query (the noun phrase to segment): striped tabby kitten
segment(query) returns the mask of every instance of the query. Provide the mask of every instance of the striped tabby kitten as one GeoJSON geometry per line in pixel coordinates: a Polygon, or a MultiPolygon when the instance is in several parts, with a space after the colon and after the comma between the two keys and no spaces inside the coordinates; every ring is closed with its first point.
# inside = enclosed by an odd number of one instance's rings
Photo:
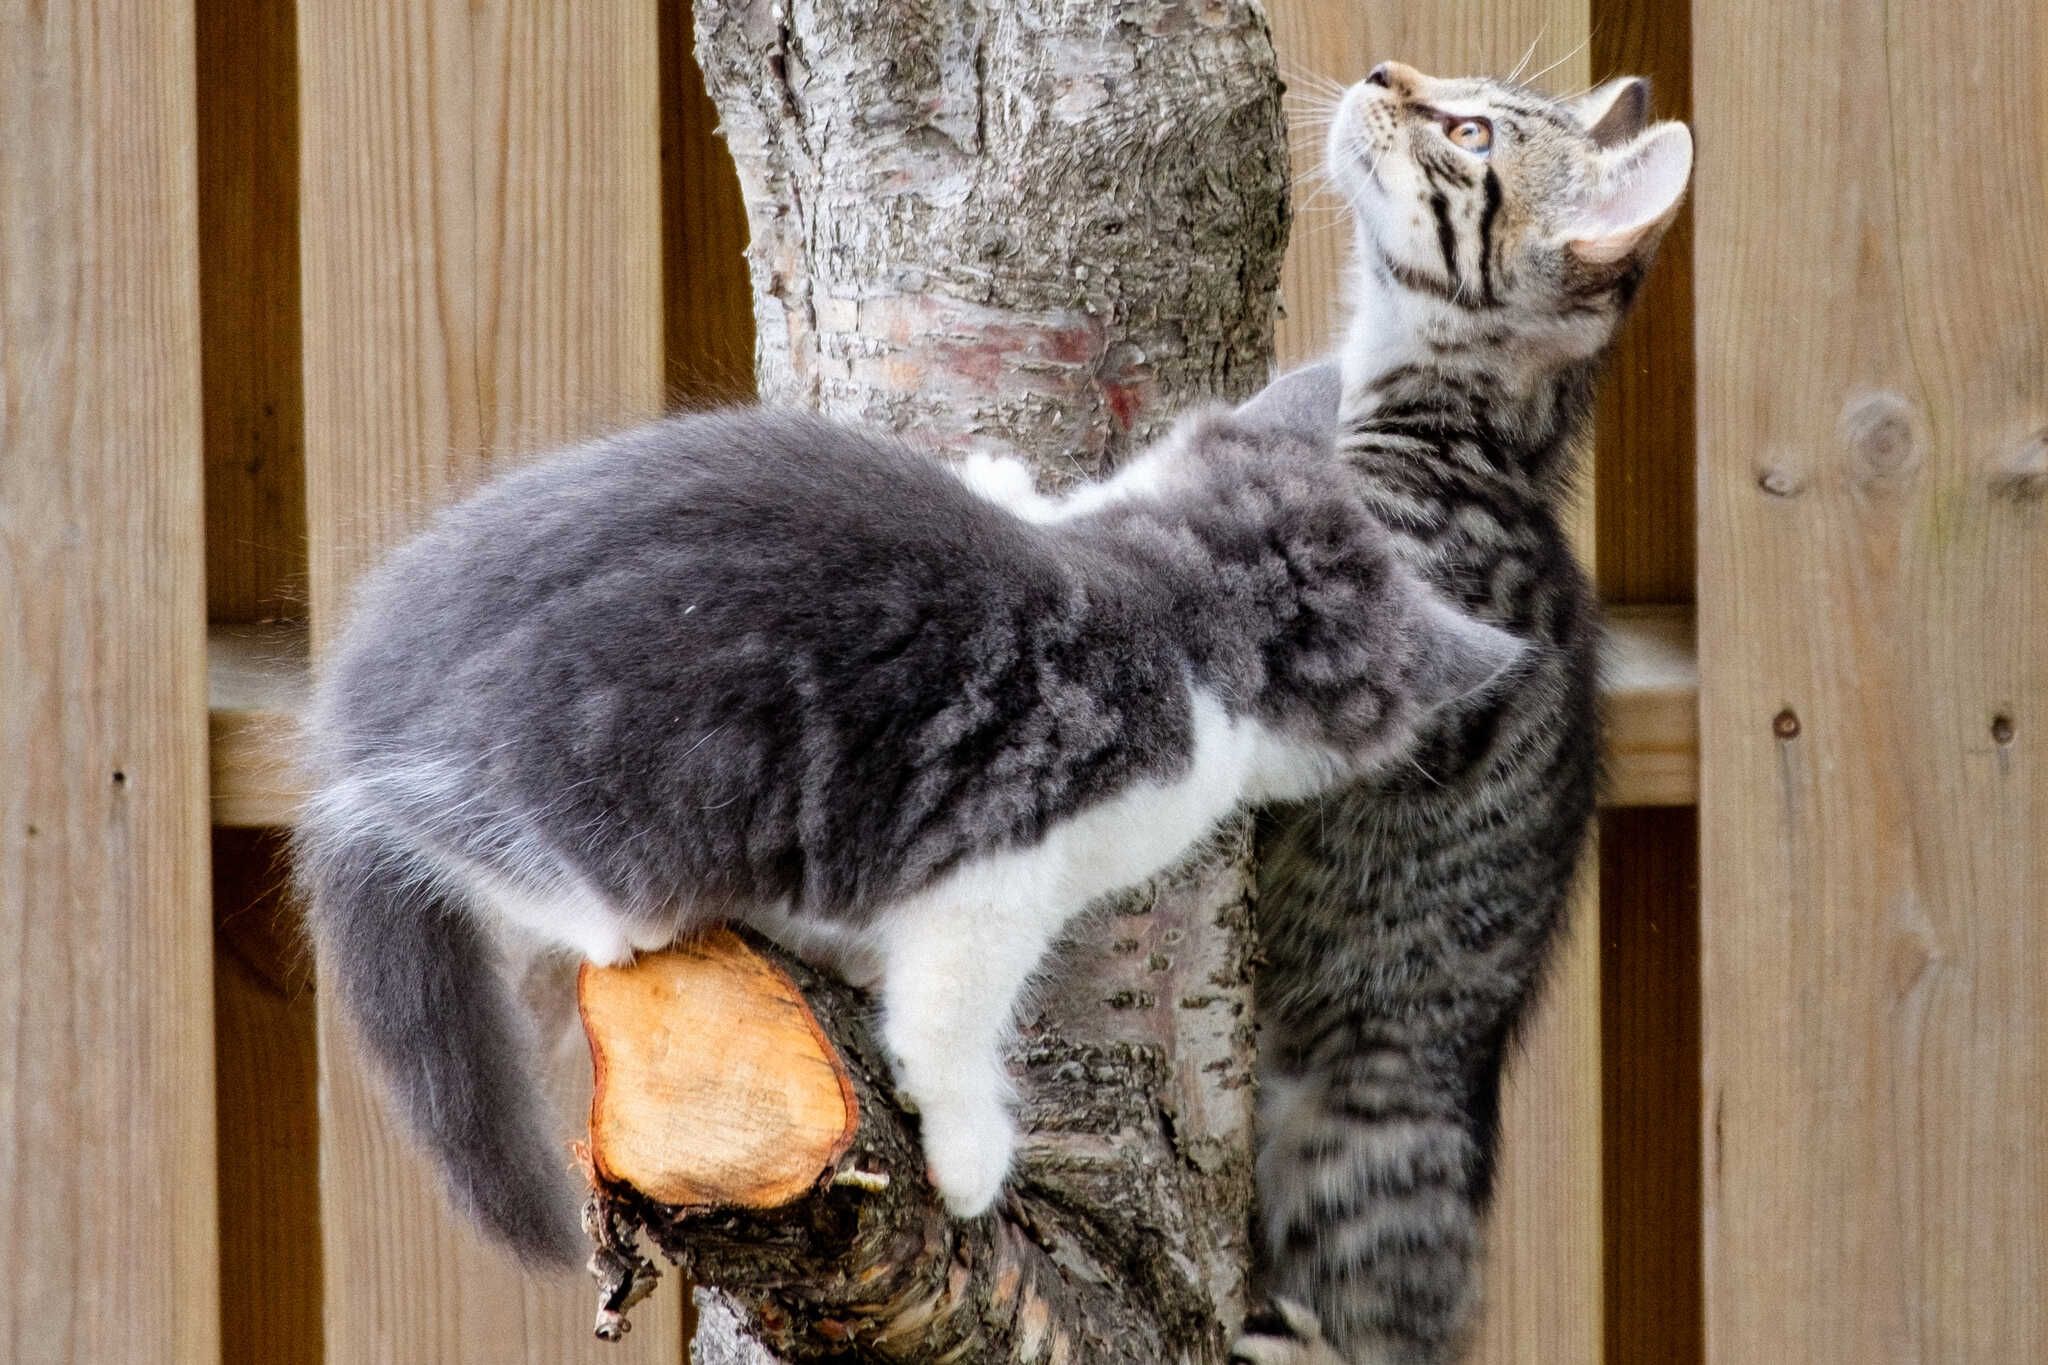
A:
{"type": "Polygon", "coordinates": [[[1269,411],[1338,406],[1339,441],[1406,562],[1476,614],[1536,644],[1514,688],[1466,704],[1431,725],[1416,763],[1268,819],[1261,880],[1262,1133],[1258,1172],[1266,1283],[1276,1310],[1249,1323],[1234,1352],[1244,1362],[1430,1363],[1456,1358],[1473,1315],[1482,1221],[1493,1183],[1501,1067],[1563,912],[1595,803],[1599,747],[1596,601],[1558,523],[1601,359],[1686,188],[1692,140],[1682,123],[1646,124],[1648,86],[1628,77],[1561,101],[1492,79],[1440,79],[1388,62],[1343,95],[1330,133],[1327,167],[1356,214],[1354,306],[1337,361],[1284,379],[1252,406],[1269,411]]]}

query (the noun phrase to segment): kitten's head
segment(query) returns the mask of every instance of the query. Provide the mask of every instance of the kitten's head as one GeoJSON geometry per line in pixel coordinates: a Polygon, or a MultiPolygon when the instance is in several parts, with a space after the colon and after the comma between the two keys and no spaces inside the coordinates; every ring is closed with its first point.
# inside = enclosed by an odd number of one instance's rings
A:
{"type": "Polygon", "coordinates": [[[1556,99],[1488,78],[1434,78],[1396,62],[1385,62],[1344,93],[1332,121],[1327,149],[1328,172],[1357,215],[1359,267],[1405,303],[1457,329],[1463,322],[1574,356],[1594,355],[1610,339],[1683,196],[1692,163],[1692,137],[1682,122],[1648,123],[1649,85],[1634,76],[1612,80],[1574,98],[1556,99]]]}

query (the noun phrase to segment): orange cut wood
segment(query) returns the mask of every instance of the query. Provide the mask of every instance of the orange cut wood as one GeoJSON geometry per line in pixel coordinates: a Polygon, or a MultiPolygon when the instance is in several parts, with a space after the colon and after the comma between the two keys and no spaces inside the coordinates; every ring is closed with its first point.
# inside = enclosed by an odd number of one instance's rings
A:
{"type": "Polygon", "coordinates": [[[592,1161],[599,1177],[630,1186],[658,1202],[683,1208],[776,1208],[814,1188],[849,1149],[859,1122],[858,1104],[846,1068],[790,977],[730,931],[720,930],[617,969],[586,964],[579,975],[579,999],[596,1071],[589,1132],[592,1161]]]}

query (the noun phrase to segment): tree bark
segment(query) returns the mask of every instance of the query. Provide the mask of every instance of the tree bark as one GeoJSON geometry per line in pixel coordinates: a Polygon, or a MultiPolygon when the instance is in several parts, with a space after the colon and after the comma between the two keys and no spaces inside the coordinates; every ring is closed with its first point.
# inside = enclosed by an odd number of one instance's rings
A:
{"type": "MultiPolygon", "coordinates": [[[[1193,402],[1244,398],[1267,378],[1286,216],[1286,144],[1273,51],[1263,11],[1246,0],[697,0],[697,50],[749,203],[761,397],[903,432],[940,450],[1024,452],[1050,484],[1100,474],[1193,402]]],[[[794,981],[851,1079],[860,1121],[845,1161],[887,1177],[882,1189],[826,1180],[777,1208],[664,1206],[615,1179],[600,1186],[616,1293],[626,1292],[632,1232],[641,1227],[708,1292],[697,1359],[719,1365],[812,1361],[1220,1362],[1244,1306],[1249,1255],[1253,1049],[1248,839],[1233,828],[1185,866],[1081,921],[1056,960],[1011,1052],[1027,1133],[1009,1194],[989,1218],[949,1221],[923,1181],[914,1121],[896,1106],[860,995],[760,946],[794,981]]]]}

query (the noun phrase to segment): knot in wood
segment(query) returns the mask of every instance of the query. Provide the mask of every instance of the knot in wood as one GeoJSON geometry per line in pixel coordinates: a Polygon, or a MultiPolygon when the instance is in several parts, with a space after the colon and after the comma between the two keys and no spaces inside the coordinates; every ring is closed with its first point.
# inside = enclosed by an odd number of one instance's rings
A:
{"type": "Polygon", "coordinates": [[[2048,494],[2048,429],[2044,429],[2025,439],[1994,477],[1994,490],[1998,495],[2020,501],[2034,501],[2048,494]]]}
{"type": "Polygon", "coordinates": [[[1793,497],[1803,490],[1803,484],[1793,472],[1782,465],[1773,463],[1758,470],[1756,479],[1757,485],[1761,490],[1775,497],[1793,497]]]}
{"type": "Polygon", "coordinates": [[[1925,443],[1914,404],[1897,392],[1885,390],[1866,392],[1852,396],[1843,408],[1838,424],[1838,434],[1848,450],[1853,476],[1860,485],[1892,481],[1910,473],[1922,462],[1925,443]]]}

